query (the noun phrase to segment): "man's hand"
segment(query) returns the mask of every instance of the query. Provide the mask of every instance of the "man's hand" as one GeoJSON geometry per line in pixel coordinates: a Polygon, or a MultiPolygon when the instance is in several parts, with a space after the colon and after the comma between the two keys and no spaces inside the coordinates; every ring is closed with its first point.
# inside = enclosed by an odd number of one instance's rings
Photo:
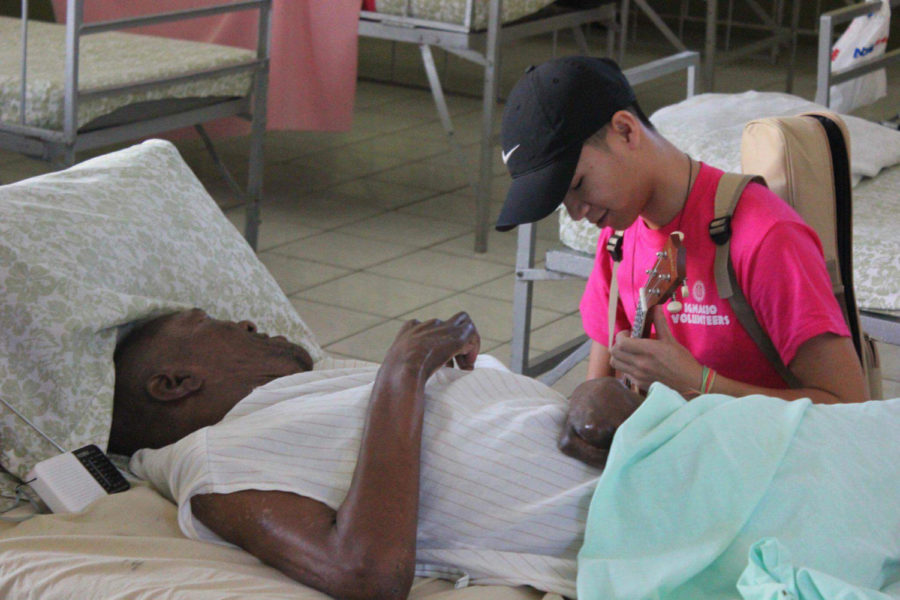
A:
{"type": "Polygon", "coordinates": [[[423,383],[439,368],[455,360],[461,369],[470,370],[474,368],[474,364],[480,349],[480,337],[472,320],[465,312],[459,312],[446,322],[436,319],[426,321],[410,320],[403,325],[385,358],[385,363],[394,367],[403,366],[415,370],[423,383]]]}
{"type": "Polygon", "coordinates": [[[671,334],[666,313],[657,305],[651,312],[657,336],[657,339],[633,339],[625,332],[620,332],[611,351],[610,363],[613,368],[624,373],[644,391],[654,382],[659,381],[683,394],[695,392],[701,375],[702,367],[684,346],[679,343],[671,334]]]}
{"type": "Polygon", "coordinates": [[[609,377],[585,381],[577,387],[570,398],[569,412],[558,442],[559,449],[565,454],[597,468],[604,468],[615,431],[636,409],[641,401],[640,397],[625,386],[620,380],[609,377]]]}

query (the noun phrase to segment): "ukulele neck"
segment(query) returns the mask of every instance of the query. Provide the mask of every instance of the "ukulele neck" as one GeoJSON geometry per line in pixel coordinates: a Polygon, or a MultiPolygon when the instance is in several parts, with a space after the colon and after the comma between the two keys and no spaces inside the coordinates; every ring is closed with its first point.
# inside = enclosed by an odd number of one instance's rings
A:
{"type": "Polygon", "coordinates": [[[650,332],[649,322],[647,321],[646,316],[647,316],[645,291],[642,287],[640,291],[641,297],[636,306],[635,315],[632,327],[631,334],[631,338],[644,338],[649,336],[650,332]]]}

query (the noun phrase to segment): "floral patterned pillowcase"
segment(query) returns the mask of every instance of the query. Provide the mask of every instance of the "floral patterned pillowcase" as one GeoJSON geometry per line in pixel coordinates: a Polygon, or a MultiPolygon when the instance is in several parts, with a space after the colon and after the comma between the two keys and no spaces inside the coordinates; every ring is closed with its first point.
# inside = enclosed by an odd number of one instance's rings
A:
{"type": "MultiPolygon", "coordinates": [[[[0,332],[0,396],[60,445],[70,451],[92,442],[105,449],[111,418],[114,378],[112,358],[119,330],[134,321],[188,307],[202,307],[214,317],[233,320],[250,319],[271,335],[282,335],[304,346],[316,361],[324,356],[312,334],[269,273],[202,186],[171,143],[155,139],[60,171],[0,187],[0,332]]],[[[0,463],[21,477],[37,462],[59,453],[52,445],[0,403],[0,463]]]]}

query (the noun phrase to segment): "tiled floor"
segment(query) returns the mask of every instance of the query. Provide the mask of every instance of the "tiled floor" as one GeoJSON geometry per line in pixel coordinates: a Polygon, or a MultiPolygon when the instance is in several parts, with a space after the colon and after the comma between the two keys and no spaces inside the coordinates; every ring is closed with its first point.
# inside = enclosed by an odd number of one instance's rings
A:
{"type": "MultiPolygon", "coordinates": [[[[272,132],[267,135],[263,215],[259,255],[327,350],[338,355],[379,361],[403,320],[414,317],[446,317],[461,309],[472,314],[482,334],[484,350],[507,362],[510,350],[515,233],[490,233],[488,253],[474,254],[473,202],[466,175],[451,155],[428,91],[371,81],[387,77],[417,86],[424,83],[418,49],[362,39],[360,53],[360,82],[358,86],[354,125],[348,132],[272,132]]],[[[583,282],[572,280],[535,285],[533,346],[545,351],[581,332],[576,310],[583,282]]],[[[470,93],[480,90],[480,72],[457,57],[437,55],[445,79],[457,135],[473,173],[478,151],[481,102],[470,93]]],[[[717,91],[783,90],[784,68],[762,59],[750,59],[718,70],[717,91]]],[[[229,200],[229,194],[198,142],[181,140],[177,146],[238,227],[242,225],[243,211],[229,200]]],[[[504,55],[503,94],[527,65],[551,57],[551,40],[542,37],[508,48],[504,55]]],[[[682,98],[684,80],[677,76],[639,87],[638,94],[648,112],[682,98]]],[[[48,170],[46,164],[0,152],[0,181],[9,182],[48,170]]],[[[797,93],[810,99],[814,86],[814,45],[806,39],[799,55],[797,93]]],[[[883,346],[886,396],[900,396],[900,348],[883,346]]],[[[646,24],[629,50],[626,66],[662,54],[646,24]]],[[[223,140],[219,150],[240,176],[245,171],[246,139],[223,140]]],[[[494,215],[499,208],[508,182],[497,151],[493,196],[494,215]]],[[[538,257],[557,241],[555,219],[540,223],[538,257]]],[[[567,394],[585,375],[583,364],[555,385],[567,394]]],[[[870,118],[893,117],[885,101],[860,113],[870,118]]],[[[894,68],[892,94],[895,112],[900,72],[894,68]]],[[[560,53],[572,52],[571,40],[560,38],[560,53]]],[[[593,33],[591,42],[602,48],[602,33],[593,33]]]]}

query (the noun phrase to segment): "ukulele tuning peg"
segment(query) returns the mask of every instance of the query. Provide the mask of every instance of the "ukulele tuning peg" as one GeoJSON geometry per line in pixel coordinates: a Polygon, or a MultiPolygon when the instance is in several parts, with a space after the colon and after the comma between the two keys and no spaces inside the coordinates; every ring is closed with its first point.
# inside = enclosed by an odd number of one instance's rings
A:
{"type": "Polygon", "coordinates": [[[682,285],[681,289],[681,293],[682,299],[687,299],[690,297],[690,293],[689,288],[686,283],[682,285]]]}
{"type": "Polygon", "coordinates": [[[677,300],[671,300],[666,306],[667,311],[674,314],[682,312],[683,307],[682,303],[677,300]]]}

